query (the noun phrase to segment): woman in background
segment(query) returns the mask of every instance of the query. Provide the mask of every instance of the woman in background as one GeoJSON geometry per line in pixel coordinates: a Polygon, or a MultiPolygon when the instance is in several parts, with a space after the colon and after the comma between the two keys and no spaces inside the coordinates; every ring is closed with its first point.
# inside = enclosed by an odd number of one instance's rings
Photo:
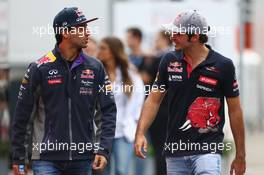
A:
{"type": "Polygon", "coordinates": [[[107,37],[103,38],[99,44],[99,48],[98,57],[103,63],[108,74],[112,85],[112,89],[114,94],[117,108],[116,125],[115,140],[114,138],[111,160],[107,169],[104,173],[106,175],[110,174],[110,169],[114,168],[114,175],[129,175],[129,166],[134,155],[133,152],[133,145],[137,122],[139,117],[144,100],[145,96],[144,86],[143,82],[133,66],[129,64],[128,57],[125,53],[124,46],[120,39],[113,37],[107,37]]]}
{"type": "Polygon", "coordinates": [[[89,36],[87,47],[82,49],[84,50],[83,51],[88,55],[92,57],[96,57],[98,53],[98,44],[96,40],[94,38],[90,37],[89,36]]]}

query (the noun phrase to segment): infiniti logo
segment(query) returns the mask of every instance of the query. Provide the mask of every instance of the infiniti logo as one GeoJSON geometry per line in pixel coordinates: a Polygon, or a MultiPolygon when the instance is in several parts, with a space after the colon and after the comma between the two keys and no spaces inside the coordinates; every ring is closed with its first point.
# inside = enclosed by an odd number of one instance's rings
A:
{"type": "Polygon", "coordinates": [[[52,75],[56,75],[58,72],[58,70],[54,69],[50,70],[49,69],[49,74],[52,75]]]}

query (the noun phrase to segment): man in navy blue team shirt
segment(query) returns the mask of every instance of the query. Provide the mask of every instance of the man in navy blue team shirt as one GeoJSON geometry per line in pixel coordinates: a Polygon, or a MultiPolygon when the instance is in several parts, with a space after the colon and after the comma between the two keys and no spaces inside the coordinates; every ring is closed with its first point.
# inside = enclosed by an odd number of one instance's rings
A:
{"type": "Polygon", "coordinates": [[[12,139],[13,171],[15,175],[19,175],[26,174],[25,165],[27,158],[27,145],[32,144],[32,164],[34,175],[91,175],[91,169],[102,171],[105,167],[109,159],[113,139],[115,134],[116,116],[116,107],[113,94],[108,87],[111,85],[102,63],[95,58],[89,56],[83,53],[82,49],[88,46],[89,31],[86,24],[98,18],[87,19],[81,10],[76,7],[71,7],[62,9],[55,17],[53,23],[55,33],[55,37],[57,42],[55,48],[37,61],[30,64],[21,83],[20,89],[12,126],[12,139]],[[94,129],[93,122],[96,104],[100,106],[101,116],[97,123],[101,125],[101,134],[97,144],[94,142],[93,135],[94,129]],[[31,131],[32,139],[32,143],[27,142],[27,131],[31,131]]]}
{"type": "Polygon", "coordinates": [[[221,175],[221,152],[225,149],[231,149],[231,145],[223,143],[224,134],[223,127],[225,122],[224,99],[226,99],[231,127],[234,137],[236,148],[236,155],[231,167],[230,174],[241,175],[245,173],[246,166],[245,159],[245,151],[244,128],[242,112],[239,96],[239,91],[235,73],[235,68],[232,61],[213,50],[206,43],[208,39],[207,32],[210,30],[205,19],[195,11],[187,11],[177,15],[176,19],[171,24],[163,25],[172,34],[171,38],[175,44],[175,51],[169,52],[165,54],[160,63],[159,70],[151,93],[148,97],[143,108],[136,133],[135,148],[136,155],[141,158],[145,158],[144,152],[147,148],[147,141],[144,135],[154,119],[158,110],[165,93],[168,93],[168,103],[169,113],[166,142],[164,146],[164,152],[166,157],[167,167],[167,171],[169,175],[187,175],[192,174],[199,175],[203,174],[217,175],[221,175]]]}

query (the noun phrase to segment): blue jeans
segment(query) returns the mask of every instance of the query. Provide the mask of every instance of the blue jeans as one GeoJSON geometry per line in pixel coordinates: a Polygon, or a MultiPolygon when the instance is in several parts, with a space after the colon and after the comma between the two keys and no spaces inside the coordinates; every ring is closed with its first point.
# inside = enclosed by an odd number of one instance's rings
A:
{"type": "Polygon", "coordinates": [[[218,154],[204,154],[200,155],[187,156],[179,157],[170,157],[166,158],[167,167],[167,171],[168,175],[220,175],[221,173],[221,156],[218,154]]]}
{"type": "Polygon", "coordinates": [[[134,154],[133,153],[133,144],[132,142],[128,142],[123,136],[122,138],[118,138],[114,139],[113,144],[111,158],[110,162],[103,173],[95,173],[98,175],[110,175],[111,169],[114,168],[114,175],[128,175],[132,159],[134,154]]]}
{"type": "Polygon", "coordinates": [[[33,170],[34,175],[91,175],[91,161],[89,160],[68,161],[51,161],[37,160],[33,160],[32,164],[33,170]]]}

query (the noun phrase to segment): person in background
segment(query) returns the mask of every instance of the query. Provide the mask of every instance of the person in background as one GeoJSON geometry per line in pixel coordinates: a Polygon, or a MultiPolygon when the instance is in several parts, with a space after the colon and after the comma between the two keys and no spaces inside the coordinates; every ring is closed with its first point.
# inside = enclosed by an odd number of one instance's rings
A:
{"type": "Polygon", "coordinates": [[[142,64],[144,57],[144,55],[141,44],[142,44],[143,35],[142,31],[139,28],[133,27],[129,28],[128,27],[126,34],[126,43],[129,49],[129,61],[138,68],[142,64]]]}
{"type": "Polygon", "coordinates": [[[146,55],[145,56],[143,60],[141,65],[139,66],[139,70],[143,80],[147,85],[152,85],[156,76],[156,75],[160,61],[162,57],[166,52],[174,50],[173,49],[173,44],[168,33],[166,31],[162,30],[156,33],[154,40],[154,46],[150,54],[146,55]]]}
{"type": "Polygon", "coordinates": [[[96,57],[98,53],[98,45],[97,41],[93,38],[90,37],[88,40],[88,42],[87,47],[82,50],[88,55],[92,57],[96,57]]]}
{"type": "Polygon", "coordinates": [[[144,102],[145,95],[144,90],[144,84],[136,70],[133,66],[129,64],[128,57],[125,53],[124,46],[120,39],[113,37],[106,37],[101,40],[99,44],[99,48],[98,57],[101,60],[105,67],[112,85],[113,90],[116,101],[117,110],[116,127],[115,137],[113,143],[113,150],[112,159],[115,166],[113,168],[113,162],[109,164],[110,166],[107,171],[104,172],[105,175],[110,175],[110,169],[114,168],[114,175],[128,175],[131,163],[132,158],[134,157],[133,150],[133,144],[137,122],[139,117],[142,106],[144,102]]]}
{"type": "MultiPolygon", "coordinates": [[[[129,50],[128,57],[129,55],[129,60],[137,69],[143,82],[146,87],[146,98],[148,94],[151,84],[151,76],[149,76],[149,72],[153,72],[153,68],[151,67],[154,60],[152,55],[151,55],[144,53],[143,48],[142,50],[143,33],[140,28],[135,27],[131,27],[127,29],[126,36],[126,43],[129,50]]],[[[134,158],[135,174],[138,175],[143,175],[146,169],[147,165],[148,164],[137,157],[134,158]]]]}
{"type": "MultiPolygon", "coordinates": [[[[168,108],[167,95],[165,95],[161,104],[159,110],[155,119],[150,127],[149,133],[154,150],[155,154],[154,157],[155,159],[156,175],[166,175],[166,162],[165,157],[163,154],[163,146],[165,142],[166,138],[166,130],[168,118],[168,108]]],[[[152,53],[154,54],[154,58],[152,64],[146,68],[148,76],[150,77],[148,78],[151,82],[148,83],[152,85],[156,76],[158,69],[159,64],[162,57],[166,52],[173,50],[173,46],[172,42],[170,38],[170,35],[163,30],[161,30],[156,33],[155,37],[154,48],[152,53]]]]}
{"type": "Polygon", "coordinates": [[[172,39],[171,41],[170,34],[164,30],[161,30],[157,32],[155,36],[154,43],[154,50],[153,52],[155,57],[162,57],[166,52],[171,51],[174,49],[172,39]]]}

